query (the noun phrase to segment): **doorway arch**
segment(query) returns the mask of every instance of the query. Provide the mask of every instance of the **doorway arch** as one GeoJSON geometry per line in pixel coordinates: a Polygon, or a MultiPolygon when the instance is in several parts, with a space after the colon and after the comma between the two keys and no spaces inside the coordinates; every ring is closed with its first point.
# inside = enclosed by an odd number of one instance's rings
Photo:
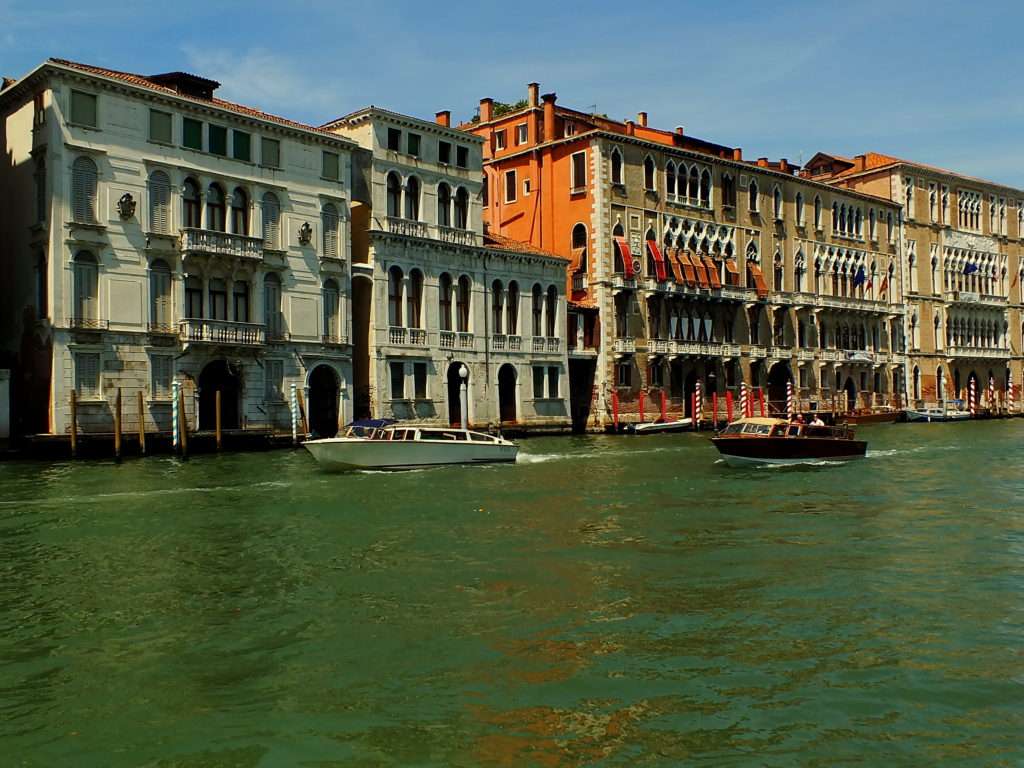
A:
{"type": "Polygon", "coordinates": [[[767,382],[768,406],[768,414],[775,414],[786,413],[787,391],[787,384],[793,380],[788,364],[784,362],[776,362],[769,371],[767,382]]]}
{"type": "Polygon", "coordinates": [[[847,411],[851,412],[855,410],[857,406],[857,389],[852,378],[848,376],[845,383],[844,387],[847,397],[847,411]]]}
{"type": "Polygon", "coordinates": [[[218,359],[207,364],[203,369],[198,379],[199,407],[198,430],[214,430],[216,426],[216,392],[221,391],[221,429],[238,429],[240,421],[239,412],[241,381],[226,360],[218,359]]]}
{"type": "Polygon", "coordinates": [[[309,394],[308,398],[309,418],[309,427],[314,436],[322,438],[331,438],[337,435],[339,424],[338,408],[340,389],[339,376],[333,368],[326,364],[320,364],[313,368],[308,377],[309,394]]]}
{"type": "Polygon", "coordinates": [[[506,363],[499,368],[498,375],[499,405],[499,418],[502,423],[513,423],[517,421],[517,399],[516,395],[517,375],[515,367],[511,363],[506,363]]]}
{"type": "MultiPolygon", "coordinates": [[[[446,376],[449,425],[454,426],[461,426],[468,429],[468,425],[461,425],[461,401],[460,388],[461,380],[458,372],[463,365],[462,361],[453,361],[448,367],[446,376]]],[[[471,376],[467,376],[467,421],[468,419],[469,406],[470,380],[471,376]]]]}

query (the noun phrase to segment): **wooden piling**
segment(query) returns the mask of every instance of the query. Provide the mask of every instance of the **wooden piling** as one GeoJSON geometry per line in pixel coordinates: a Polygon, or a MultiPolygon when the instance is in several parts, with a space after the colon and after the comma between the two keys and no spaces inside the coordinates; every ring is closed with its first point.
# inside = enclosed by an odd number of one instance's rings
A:
{"type": "Polygon", "coordinates": [[[138,428],[138,434],[140,454],[145,456],[146,452],[144,396],[140,389],[137,394],[138,428]]]}
{"type": "Polygon", "coordinates": [[[215,432],[216,450],[219,451],[222,449],[222,391],[218,389],[215,394],[215,432]]]}
{"type": "Polygon", "coordinates": [[[304,437],[309,435],[309,431],[308,424],[302,390],[300,388],[297,392],[297,398],[301,423],[304,437]]]}
{"type": "Polygon", "coordinates": [[[71,390],[70,395],[70,447],[72,459],[77,456],[77,394],[76,390],[71,390]]]}
{"type": "Polygon", "coordinates": [[[122,405],[121,388],[118,387],[115,398],[114,423],[114,455],[116,460],[120,462],[121,456],[122,420],[122,405]]]}
{"type": "Polygon", "coordinates": [[[179,389],[179,438],[182,457],[187,459],[188,455],[188,431],[187,418],[185,410],[185,406],[184,393],[183,389],[179,389]]]}

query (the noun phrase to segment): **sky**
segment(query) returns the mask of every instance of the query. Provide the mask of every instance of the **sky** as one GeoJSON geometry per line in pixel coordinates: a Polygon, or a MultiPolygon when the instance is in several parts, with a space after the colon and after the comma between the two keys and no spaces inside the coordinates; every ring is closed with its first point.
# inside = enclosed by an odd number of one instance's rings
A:
{"type": "Polygon", "coordinates": [[[564,105],[626,119],[647,110],[651,125],[670,130],[681,124],[689,135],[744,149],[744,156],[807,162],[818,150],[850,156],[873,150],[1024,188],[1024,58],[1018,41],[1024,21],[1024,2],[1001,0],[974,3],[939,0],[856,0],[852,2],[717,2],[587,3],[523,0],[514,3],[371,1],[226,2],[93,0],[87,4],[65,0],[0,0],[0,75],[19,77],[50,56],[144,74],[184,69],[220,81],[222,97],[316,125],[370,103],[427,119],[448,108],[457,122],[472,117],[482,96],[510,102],[525,98],[527,82],[536,81],[564,105]]]}

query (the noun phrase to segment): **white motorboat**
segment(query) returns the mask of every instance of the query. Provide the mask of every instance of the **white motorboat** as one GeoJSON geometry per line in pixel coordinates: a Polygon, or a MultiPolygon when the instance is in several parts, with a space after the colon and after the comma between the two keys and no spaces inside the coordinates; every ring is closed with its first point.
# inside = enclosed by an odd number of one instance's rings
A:
{"type": "Polygon", "coordinates": [[[516,461],[518,449],[516,444],[502,437],[456,428],[431,428],[395,425],[375,427],[357,423],[349,427],[345,436],[307,441],[302,443],[324,469],[339,471],[358,469],[406,469],[453,464],[478,464],[516,461]]]}
{"type": "Polygon", "coordinates": [[[966,410],[954,409],[942,407],[930,407],[919,409],[908,409],[906,412],[906,418],[908,422],[937,422],[958,421],[967,420],[971,418],[970,412],[966,410]]]}
{"type": "Polygon", "coordinates": [[[648,434],[685,431],[692,428],[692,419],[690,417],[669,421],[660,421],[644,422],[626,425],[624,430],[628,433],[637,434],[648,434]]]}

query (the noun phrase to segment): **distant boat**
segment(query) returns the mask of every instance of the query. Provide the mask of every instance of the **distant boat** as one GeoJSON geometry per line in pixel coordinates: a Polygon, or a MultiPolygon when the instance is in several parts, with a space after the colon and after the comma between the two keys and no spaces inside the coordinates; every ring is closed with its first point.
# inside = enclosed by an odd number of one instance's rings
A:
{"type": "Polygon", "coordinates": [[[849,423],[861,425],[866,424],[894,423],[900,419],[904,412],[891,406],[877,406],[867,409],[862,409],[846,414],[841,417],[849,423]]]}
{"type": "Polygon", "coordinates": [[[685,431],[692,428],[692,418],[683,418],[678,420],[666,421],[662,421],[644,422],[632,424],[628,424],[623,428],[627,433],[638,434],[646,434],[663,433],[685,431]]]}
{"type": "Polygon", "coordinates": [[[372,427],[372,422],[354,422],[347,430],[345,436],[307,441],[302,443],[323,468],[331,470],[375,469],[395,470],[455,464],[474,464],[512,462],[516,460],[518,449],[516,444],[502,437],[456,428],[426,428],[386,424],[372,427]]]}
{"type": "Polygon", "coordinates": [[[953,408],[949,408],[944,407],[932,407],[920,409],[908,409],[906,412],[906,418],[908,422],[942,422],[967,420],[971,418],[970,411],[953,408]]]}
{"type": "Polygon", "coordinates": [[[834,427],[799,423],[773,418],[756,417],[741,419],[728,425],[712,442],[730,466],[743,466],[765,464],[796,464],[819,460],[844,460],[865,457],[867,442],[855,440],[853,430],[844,426],[834,427]]]}

